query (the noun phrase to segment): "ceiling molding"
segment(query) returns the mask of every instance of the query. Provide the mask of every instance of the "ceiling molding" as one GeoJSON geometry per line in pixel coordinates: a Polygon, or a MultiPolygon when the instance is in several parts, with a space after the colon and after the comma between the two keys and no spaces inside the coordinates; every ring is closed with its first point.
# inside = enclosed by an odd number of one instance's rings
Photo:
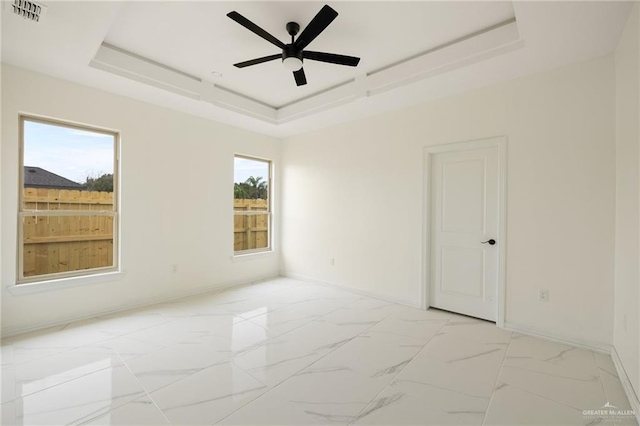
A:
{"type": "Polygon", "coordinates": [[[184,96],[205,102],[274,124],[277,124],[277,113],[276,109],[260,102],[232,92],[208,82],[163,65],[110,45],[103,43],[98,50],[95,56],[90,62],[91,67],[105,71],[184,96]]]}
{"type": "MultiPolygon", "coordinates": [[[[278,138],[285,138],[458,94],[613,53],[634,3],[621,1],[481,2],[341,2],[341,17],[314,47],[328,52],[337,47],[344,54],[361,55],[362,61],[357,68],[336,67],[318,62],[309,65],[310,84],[299,89],[277,61],[237,73],[233,62],[267,53],[265,43],[226,18],[230,3],[206,1],[197,15],[185,2],[53,2],[49,5],[46,21],[37,26],[12,14],[2,14],[2,66],[13,66],[196,116],[278,138]],[[212,69],[224,74],[224,78],[212,76],[212,69]],[[163,29],[169,25],[180,30],[169,32],[163,29]],[[515,16],[517,23],[506,24],[515,16]]],[[[237,2],[242,13],[257,17],[266,28],[280,35],[283,19],[307,22],[317,10],[313,3],[295,2],[237,2]]]]}
{"type": "Polygon", "coordinates": [[[524,42],[520,37],[515,18],[484,31],[429,51],[375,72],[360,76],[348,83],[278,109],[278,123],[285,123],[365,97],[371,97],[402,86],[503,54],[524,47],[524,42]]]}
{"type": "Polygon", "coordinates": [[[519,49],[524,46],[524,42],[520,37],[516,21],[513,19],[496,26],[428,51],[369,74],[363,74],[352,80],[279,108],[264,103],[193,76],[104,43],[100,47],[89,65],[94,68],[153,86],[176,94],[207,103],[276,125],[286,123],[366,97],[371,97],[405,85],[519,49]]]}

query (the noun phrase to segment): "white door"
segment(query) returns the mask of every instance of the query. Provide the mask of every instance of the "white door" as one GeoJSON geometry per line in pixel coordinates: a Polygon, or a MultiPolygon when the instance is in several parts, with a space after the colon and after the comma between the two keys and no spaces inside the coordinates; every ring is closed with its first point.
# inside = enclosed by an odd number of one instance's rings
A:
{"type": "Polygon", "coordinates": [[[431,255],[430,306],[492,321],[496,320],[496,298],[499,269],[499,246],[502,242],[498,239],[500,204],[500,158],[498,145],[488,147],[433,153],[431,157],[431,233],[431,255]]]}

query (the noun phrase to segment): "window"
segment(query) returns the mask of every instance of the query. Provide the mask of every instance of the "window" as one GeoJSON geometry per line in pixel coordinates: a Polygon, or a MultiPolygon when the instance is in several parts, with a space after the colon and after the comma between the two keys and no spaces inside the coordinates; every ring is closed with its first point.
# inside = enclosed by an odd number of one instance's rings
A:
{"type": "Polygon", "coordinates": [[[32,282],[113,271],[118,267],[117,150],[118,135],[112,132],[31,117],[20,117],[20,189],[18,241],[18,283],[32,282]]]}
{"type": "Polygon", "coordinates": [[[236,155],[234,161],[234,254],[243,254],[262,251],[267,251],[271,249],[271,183],[272,169],[270,161],[236,155]]]}

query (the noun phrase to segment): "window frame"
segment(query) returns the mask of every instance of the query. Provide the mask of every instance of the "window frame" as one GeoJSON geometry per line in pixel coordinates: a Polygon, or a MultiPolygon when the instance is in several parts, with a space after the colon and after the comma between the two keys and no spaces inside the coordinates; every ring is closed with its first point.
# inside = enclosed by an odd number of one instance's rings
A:
{"type": "Polygon", "coordinates": [[[115,272],[120,272],[120,211],[119,161],[120,133],[114,130],[56,119],[26,114],[19,114],[19,161],[17,235],[17,246],[16,285],[43,283],[50,281],[58,281],[62,279],[111,274],[115,272]],[[25,121],[108,135],[113,137],[113,209],[100,211],[80,210],[26,210],[24,199],[24,137],[25,121]],[[37,275],[24,277],[24,219],[29,216],[47,217],[58,216],[107,216],[113,218],[113,266],[102,267],[37,275]]]}
{"type": "Polygon", "coordinates": [[[234,161],[234,175],[235,173],[235,158],[239,158],[268,164],[267,189],[267,211],[236,211],[233,206],[233,200],[235,200],[235,195],[232,199],[232,207],[234,220],[232,226],[232,235],[233,243],[235,246],[235,219],[236,215],[241,216],[254,216],[267,214],[267,247],[237,251],[233,247],[233,258],[239,259],[243,256],[273,252],[273,188],[273,161],[269,159],[253,156],[243,154],[235,153],[233,157],[234,161]]]}

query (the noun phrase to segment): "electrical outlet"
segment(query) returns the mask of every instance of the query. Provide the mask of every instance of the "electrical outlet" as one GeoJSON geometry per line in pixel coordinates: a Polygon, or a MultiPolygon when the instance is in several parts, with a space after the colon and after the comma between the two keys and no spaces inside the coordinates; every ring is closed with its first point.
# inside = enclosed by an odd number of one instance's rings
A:
{"type": "Polygon", "coordinates": [[[546,289],[540,289],[538,293],[538,297],[539,301],[547,302],[549,299],[549,291],[546,289]]]}
{"type": "Polygon", "coordinates": [[[171,272],[172,274],[176,274],[178,271],[178,265],[176,264],[172,264],[171,268],[171,272]]]}
{"type": "Polygon", "coordinates": [[[330,258],[330,265],[333,266],[335,265],[335,258],[330,258]]]}

